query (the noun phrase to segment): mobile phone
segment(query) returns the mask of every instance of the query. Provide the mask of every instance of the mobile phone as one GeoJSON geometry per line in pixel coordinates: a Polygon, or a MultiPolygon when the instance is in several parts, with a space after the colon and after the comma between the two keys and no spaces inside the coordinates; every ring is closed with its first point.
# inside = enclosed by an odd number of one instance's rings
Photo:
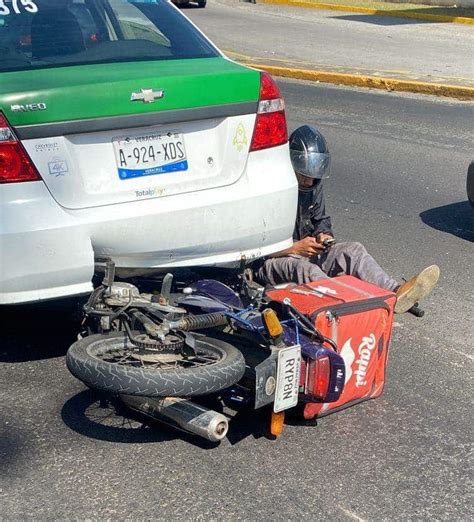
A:
{"type": "Polygon", "coordinates": [[[327,239],[322,242],[323,246],[326,250],[333,246],[336,242],[337,241],[333,238],[329,239],[327,239]]]}

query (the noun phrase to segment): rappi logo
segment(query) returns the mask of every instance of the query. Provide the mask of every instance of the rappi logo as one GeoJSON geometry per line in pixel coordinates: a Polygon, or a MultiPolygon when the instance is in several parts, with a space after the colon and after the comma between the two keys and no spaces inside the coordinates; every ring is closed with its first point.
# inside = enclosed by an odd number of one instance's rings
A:
{"type": "Polygon", "coordinates": [[[376,339],[374,334],[370,334],[369,336],[363,337],[357,351],[358,359],[354,362],[357,364],[357,368],[353,373],[352,368],[352,364],[356,358],[356,353],[351,346],[352,338],[349,338],[345,343],[340,354],[344,360],[346,369],[345,384],[349,381],[352,375],[354,373],[356,377],[356,381],[355,383],[356,387],[365,386],[367,382],[365,378],[372,354],[373,351],[376,345],[376,339]]]}

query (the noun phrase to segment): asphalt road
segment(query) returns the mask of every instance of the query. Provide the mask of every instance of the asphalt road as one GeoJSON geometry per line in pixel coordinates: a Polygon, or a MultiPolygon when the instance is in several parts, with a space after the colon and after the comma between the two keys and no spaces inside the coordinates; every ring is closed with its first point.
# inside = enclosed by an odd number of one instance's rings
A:
{"type": "Polygon", "coordinates": [[[182,11],[189,17],[222,49],[229,52],[229,56],[244,60],[267,64],[345,73],[398,78],[428,82],[474,86],[474,32],[469,25],[434,23],[416,20],[331,11],[325,11],[282,6],[249,3],[236,0],[211,0],[206,9],[189,8],[182,11]]]}
{"type": "Polygon", "coordinates": [[[319,124],[329,141],[333,155],[332,177],[327,182],[328,201],[338,238],[360,240],[395,277],[409,276],[429,263],[439,263],[442,273],[439,287],[425,303],[426,315],[423,320],[408,316],[397,317],[392,345],[387,386],[381,398],[320,420],[317,426],[289,425],[280,439],[274,442],[258,435],[264,419],[243,417],[232,422],[230,439],[215,447],[156,426],[146,426],[106,406],[101,408],[96,395],[73,378],[65,368],[64,353],[75,337],[68,308],[55,307],[3,309],[0,360],[0,463],[0,504],[2,519],[57,519],[272,520],[472,520],[472,462],[468,453],[472,445],[473,324],[474,300],[473,291],[474,213],[467,204],[464,189],[467,166],[472,157],[472,104],[284,81],[280,83],[286,97],[291,128],[304,122],[319,124]]]}

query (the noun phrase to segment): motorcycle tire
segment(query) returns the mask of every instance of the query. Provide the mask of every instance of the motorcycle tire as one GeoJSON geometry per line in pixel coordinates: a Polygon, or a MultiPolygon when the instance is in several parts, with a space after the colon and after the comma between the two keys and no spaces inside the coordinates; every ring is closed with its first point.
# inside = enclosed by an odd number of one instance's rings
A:
{"type": "Polygon", "coordinates": [[[132,360],[130,366],[120,362],[110,362],[103,359],[113,357],[113,353],[126,352],[134,347],[124,332],[105,335],[92,335],[75,342],[67,352],[66,363],[70,372],[89,387],[114,393],[150,397],[186,397],[212,394],[233,385],[241,379],[245,370],[245,361],[241,352],[228,343],[206,337],[196,337],[196,350],[208,357],[214,358],[212,363],[191,367],[161,368],[137,364],[132,360]]]}

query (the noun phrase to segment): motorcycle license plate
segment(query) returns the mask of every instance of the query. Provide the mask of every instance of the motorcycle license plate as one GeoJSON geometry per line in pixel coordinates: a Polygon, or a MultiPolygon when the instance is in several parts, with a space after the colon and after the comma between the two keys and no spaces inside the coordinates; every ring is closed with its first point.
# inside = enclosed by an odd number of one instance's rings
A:
{"type": "Polygon", "coordinates": [[[279,412],[294,407],[298,402],[299,383],[300,377],[301,355],[301,348],[298,344],[290,347],[284,348],[278,351],[277,381],[276,386],[274,406],[274,412],[279,412]]]}
{"type": "Polygon", "coordinates": [[[144,135],[115,137],[112,141],[120,180],[126,180],[146,176],[170,173],[188,170],[188,164],[184,144],[183,135],[175,132],[155,132],[144,135]]]}

